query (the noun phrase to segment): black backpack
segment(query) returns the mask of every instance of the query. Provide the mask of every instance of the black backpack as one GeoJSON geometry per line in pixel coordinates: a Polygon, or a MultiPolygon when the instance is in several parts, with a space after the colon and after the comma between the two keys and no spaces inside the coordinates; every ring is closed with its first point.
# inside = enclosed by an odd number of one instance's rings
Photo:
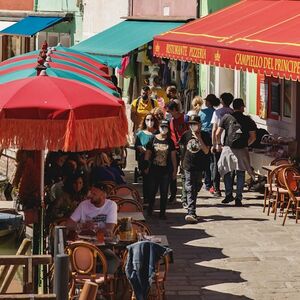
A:
{"type": "Polygon", "coordinates": [[[248,137],[246,133],[243,133],[241,124],[239,123],[233,115],[227,115],[227,117],[229,124],[227,134],[227,142],[229,147],[234,148],[238,148],[236,149],[247,147],[248,141],[248,137]]]}

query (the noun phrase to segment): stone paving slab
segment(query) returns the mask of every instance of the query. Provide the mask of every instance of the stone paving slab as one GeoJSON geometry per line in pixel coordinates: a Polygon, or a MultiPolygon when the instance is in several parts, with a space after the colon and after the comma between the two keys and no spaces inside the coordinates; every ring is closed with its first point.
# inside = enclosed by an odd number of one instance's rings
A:
{"type": "MultiPolygon", "coordinates": [[[[184,222],[185,211],[178,202],[169,206],[167,212],[168,219],[164,221],[158,220],[158,211],[152,218],[146,220],[154,233],[167,235],[171,247],[174,251],[174,264],[171,265],[166,284],[166,291],[167,299],[228,300],[245,300],[250,299],[265,300],[300,299],[300,224],[295,224],[295,219],[288,219],[285,226],[281,226],[282,220],[281,216],[274,220],[273,215],[268,216],[262,212],[263,196],[255,193],[246,193],[244,202],[245,206],[240,208],[221,204],[222,198],[213,198],[207,191],[200,191],[197,203],[197,213],[201,218],[201,222],[194,225],[189,225],[184,222]]],[[[132,183],[134,164],[133,151],[129,151],[127,177],[132,183]]],[[[137,183],[136,188],[141,189],[141,185],[137,183]]]]}

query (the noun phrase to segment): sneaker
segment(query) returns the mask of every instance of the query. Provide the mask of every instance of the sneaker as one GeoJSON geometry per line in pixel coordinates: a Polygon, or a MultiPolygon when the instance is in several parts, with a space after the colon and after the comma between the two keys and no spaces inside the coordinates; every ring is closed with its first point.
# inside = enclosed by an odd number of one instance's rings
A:
{"type": "Polygon", "coordinates": [[[176,197],[170,196],[168,200],[169,203],[174,203],[176,199],[176,197]]]}
{"type": "Polygon", "coordinates": [[[240,200],[236,200],[235,202],[235,206],[238,207],[242,207],[243,205],[241,201],[240,200]]]}
{"type": "Polygon", "coordinates": [[[228,195],[224,198],[226,199],[223,199],[221,203],[226,204],[230,203],[230,202],[234,201],[234,199],[232,195],[228,195]]]}
{"type": "Polygon", "coordinates": [[[167,218],[165,214],[160,214],[159,217],[160,220],[167,220],[167,218]]]}
{"type": "Polygon", "coordinates": [[[222,196],[221,191],[217,190],[219,191],[215,191],[213,194],[214,197],[221,197],[222,196]]]}
{"type": "Polygon", "coordinates": [[[188,204],[186,202],[182,202],[182,206],[185,210],[186,209],[188,208],[188,204]]]}
{"type": "Polygon", "coordinates": [[[209,193],[214,194],[215,192],[215,190],[213,186],[209,189],[209,193]]]}
{"type": "Polygon", "coordinates": [[[196,215],[189,215],[189,214],[185,216],[185,220],[187,223],[194,224],[198,223],[198,219],[196,215]]]}

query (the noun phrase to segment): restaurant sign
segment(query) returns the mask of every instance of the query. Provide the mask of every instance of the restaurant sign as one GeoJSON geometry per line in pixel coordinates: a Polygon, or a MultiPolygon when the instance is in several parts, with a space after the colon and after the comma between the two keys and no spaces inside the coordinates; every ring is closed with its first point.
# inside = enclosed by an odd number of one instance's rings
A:
{"type": "Polygon", "coordinates": [[[154,55],[160,57],[197,63],[202,64],[210,64],[223,67],[247,71],[259,73],[265,73],[266,75],[295,80],[300,79],[300,59],[276,55],[272,55],[261,53],[255,53],[226,48],[220,48],[205,46],[188,45],[170,42],[160,41],[154,38],[154,55]]]}

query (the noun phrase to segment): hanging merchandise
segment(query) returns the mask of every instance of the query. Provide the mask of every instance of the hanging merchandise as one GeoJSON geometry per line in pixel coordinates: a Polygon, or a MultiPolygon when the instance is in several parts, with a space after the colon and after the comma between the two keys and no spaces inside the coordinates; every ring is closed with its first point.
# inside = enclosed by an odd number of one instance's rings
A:
{"type": "Polygon", "coordinates": [[[171,69],[169,67],[169,60],[167,59],[163,59],[163,71],[162,84],[165,86],[169,85],[171,82],[171,69]]]}
{"type": "Polygon", "coordinates": [[[196,75],[196,69],[195,64],[191,63],[189,63],[188,70],[188,79],[187,86],[186,86],[188,90],[195,90],[197,88],[196,75]]]}
{"type": "Polygon", "coordinates": [[[129,78],[134,78],[136,76],[137,72],[136,68],[137,64],[136,65],[137,54],[132,53],[130,56],[129,64],[127,66],[124,72],[124,77],[129,78]]]}
{"type": "Polygon", "coordinates": [[[150,41],[147,45],[146,51],[146,55],[150,62],[154,61],[153,60],[153,41],[150,41]]]}
{"type": "Polygon", "coordinates": [[[130,57],[128,56],[126,56],[122,58],[121,64],[121,68],[119,70],[118,68],[118,73],[123,76],[124,76],[124,73],[126,69],[129,64],[130,60],[130,57]]]}
{"type": "Polygon", "coordinates": [[[136,62],[141,63],[143,63],[143,53],[145,50],[145,45],[142,46],[138,48],[138,52],[136,62]]]}
{"type": "Polygon", "coordinates": [[[188,76],[189,75],[188,73],[189,63],[187,62],[181,62],[180,77],[180,90],[185,90],[187,88],[188,76]]]}

